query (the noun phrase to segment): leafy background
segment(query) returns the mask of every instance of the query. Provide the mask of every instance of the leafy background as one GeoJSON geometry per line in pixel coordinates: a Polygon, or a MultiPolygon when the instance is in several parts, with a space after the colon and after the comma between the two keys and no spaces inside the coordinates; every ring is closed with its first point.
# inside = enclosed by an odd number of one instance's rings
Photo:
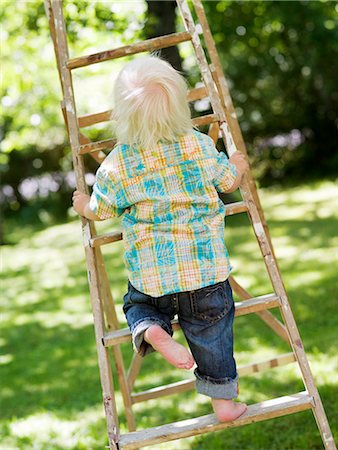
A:
{"type": "MultiPolygon", "coordinates": [[[[3,0],[1,11],[1,99],[0,146],[1,180],[0,197],[3,216],[0,229],[2,248],[2,336],[0,340],[1,402],[0,448],[45,449],[100,449],[107,443],[89,298],[79,224],[70,207],[70,197],[75,185],[68,142],[59,105],[61,93],[47,21],[42,1],[3,0]]],[[[291,303],[332,428],[337,431],[337,348],[336,344],[337,274],[337,123],[336,116],[338,96],[334,63],[337,59],[337,3],[328,1],[205,1],[204,5],[229,84],[268,222],[291,303]]],[[[123,45],[146,37],[183,29],[172,2],[65,0],[64,9],[69,35],[70,52],[73,57],[123,45]]],[[[304,450],[321,449],[321,442],[311,412],[304,413],[242,428],[184,440],[157,447],[168,450],[179,449],[304,450]]],[[[267,293],[271,288],[246,217],[236,216],[227,221],[227,240],[237,278],[252,295],[267,293]]],[[[74,85],[79,115],[110,109],[113,82],[124,59],[74,71],[74,85]]],[[[236,354],[239,365],[290,351],[257,317],[243,317],[236,321],[236,354]]],[[[208,400],[191,392],[135,406],[139,427],[146,427],[211,412],[208,400]]],[[[241,399],[250,403],[304,389],[294,364],[278,369],[241,379],[241,399]]],[[[125,324],[120,304],[126,288],[126,274],[122,262],[122,245],[118,243],[104,250],[120,321],[125,324]]],[[[146,361],[137,383],[138,390],[182,379],[182,374],[168,366],[155,354],[146,361]]],[[[186,74],[190,87],[201,81],[188,43],[164,55],[186,74]]],[[[108,138],[114,131],[110,123],[86,129],[87,136],[94,140],[108,138]]],[[[92,184],[97,164],[86,156],[87,182],[92,184]]],[[[208,111],[208,101],[201,101],[194,104],[194,115],[208,111]]],[[[126,428],[121,398],[116,385],[122,432],[126,428]]],[[[119,221],[99,224],[100,232],[119,228],[119,221]]],[[[128,344],[122,349],[127,363],[131,357],[131,348],[128,344]]]]}

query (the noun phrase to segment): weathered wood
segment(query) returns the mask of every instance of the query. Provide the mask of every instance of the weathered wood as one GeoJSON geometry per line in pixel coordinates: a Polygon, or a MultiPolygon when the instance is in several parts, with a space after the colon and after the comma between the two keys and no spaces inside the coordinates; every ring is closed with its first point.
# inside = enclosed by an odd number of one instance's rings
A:
{"type": "Polygon", "coordinates": [[[196,126],[208,125],[215,122],[218,122],[219,118],[217,114],[208,114],[206,115],[197,117],[192,119],[193,125],[196,126]]]}
{"type": "Polygon", "coordinates": [[[245,203],[246,202],[240,201],[236,202],[230,203],[225,204],[225,215],[228,216],[245,212],[247,212],[247,207],[245,203]]]}
{"type": "MultiPolygon", "coordinates": [[[[90,153],[90,156],[97,161],[97,162],[102,163],[106,156],[105,153],[99,150],[99,151],[94,152],[90,153]]],[[[92,142],[92,141],[81,133],[79,131],[79,140],[81,145],[88,144],[92,142]]],[[[61,103],[61,108],[67,130],[68,130],[67,118],[66,111],[64,104],[64,100],[61,103]]]]}
{"type": "MultiPolygon", "coordinates": [[[[95,248],[94,252],[96,256],[99,285],[100,297],[101,301],[103,304],[106,321],[106,330],[116,330],[119,328],[119,324],[114,301],[112,295],[102,253],[100,248],[95,248]]],[[[115,345],[112,349],[121,392],[125,408],[125,413],[129,431],[133,431],[136,430],[135,418],[132,409],[132,402],[130,390],[128,384],[121,348],[115,345]]]]}
{"type": "MultiPolygon", "coordinates": [[[[104,334],[104,324],[103,313],[100,300],[100,295],[96,256],[93,249],[87,244],[94,231],[94,225],[82,217],[82,227],[87,266],[95,333],[103,400],[106,416],[107,427],[110,450],[117,450],[117,444],[119,433],[119,429],[111,368],[109,358],[109,354],[106,348],[102,346],[101,338],[104,334]]],[[[61,0],[54,0],[51,4],[50,0],[46,0],[46,8],[52,12],[51,17],[53,18],[56,38],[56,45],[59,58],[59,65],[61,72],[61,82],[67,119],[67,124],[69,132],[69,138],[72,151],[74,171],[76,176],[77,186],[82,192],[86,192],[85,174],[83,160],[77,155],[80,147],[79,134],[74,94],[71,75],[66,66],[68,58],[68,49],[66,37],[66,33],[61,0]]]]}
{"type": "Polygon", "coordinates": [[[194,88],[188,90],[187,98],[188,102],[199,100],[208,96],[207,90],[205,86],[200,87],[194,88]]]}
{"type": "MultiPolygon", "coordinates": [[[[203,34],[205,42],[212,64],[213,71],[212,73],[219,93],[219,97],[222,104],[222,108],[224,112],[226,121],[232,134],[235,146],[238,150],[247,155],[247,151],[246,146],[239,124],[228,86],[221,64],[218,54],[211,32],[204,10],[201,0],[193,0],[193,5],[197,16],[203,30],[203,34]]],[[[247,176],[251,192],[254,198],[264,228],[271,245],[271,239],[259,198],[255,182],[251,172],[247,172],[247,176]]],[[[272,251],[274,251],[272,245],[272,251]]]]}
{"type": "Polygon", "coordinates": [[[85,56],[83,56],[69,60],[67,64],[67,68],[72,70],[78,68],[83,67],[105,61],[120,58],[120,57],[132,55],[143,52],[148,52],[177,45],[177,44],[191,40],[190,34],[186,32],[181,32],[179,33],[175,33],[154,38],[117,48],[112,50],[108,50],[85,56]]]}
{"type": "MultiPolygon", "coordinates": [[[[111,233],[109,237],[96,235],[94,223],[81,218],[87,264],[103,398],[105,408],[110,450],[116,450],[118,440],[121,448],[137,448],[147,442],[155,443],[197,434],[216,429],[239,425],[302,410],[311,406],[326,449],[331,450],[336,449],[331,432],[303,347],[284,287],[252,175],[247,172],[240,190],[246,204],[229,207],[228,214],[233,214],[241,209],[247,210],[275,292],[275,305],[271,299],[258,298],[246,300],[249,294],[240,287],[240,292],[245,302],[237,302],[236,316],[252,312],[257,312],[270,327],[285,339],[285,331],[295,353],[275,358],[269,361],[248,365],[246,369],[250,373],[279,365],[283,362],[296,358],[302,373],[304,383],[308,390],[307,405],[302,392],[298,398],[293,397],[291,404],[286,397],[281,399],[281,410],[274,399],[262,412],[262,406],[255,412],[256,405],[251,406],[246,414],[232,424],[203,423],[203,418],[196,419],[198,423],[191,427],[188,421],[157,428],[151,438],[142,432],[137,432],[119,440],[118,421],[108,349],[103,346],[105,327],[102,306],[102,301],[105,310],[108,329],[123,335],[124,330],[117,330],[118,322],[99,246],[103,242],[122,239],[121,233],[111,233]],[[265,309],[279,305],[286,327],[265,309]]],[[[72,151],[74,167],[78,189],[87,193],[83,160],[79,155],[88,152],[100,163],[106,156],[101,150],[115,144],[114,139],[93,143],[79,132],[79,126],[86,126],[106,120],[110,120],[111,111],[104,112],[77,118],[71,74],[71,69],[97,63],[106,60],[173,45],[179,42],[192,41],[204,83],[204,87],[191,90],[188,95],[188,101],[194,101],[199,98],[209,97],[214,113],[196,119],[198,124],[212,123],[215,118],[220,124],[213,123],[208,131],[216,143],[220,132],[230,156],[238,149],[246,155],[246,149],[232,103],[229,91],[205,15],[201,0],[192,0],[197,15],[202,27],[211,62],[207,62],[186,0],[177,0],[185,27],[186,32],[151,39],[147,41],[70,60],[68,50],[61,0],[45,0],[46,11],[51,31],[64,99],[64,114],[72,151]]],[[[130,390],[140,367],[140,361],[135,358],[126,377],[121,351],[118,346],[113,347],[129,429],[134,428],[130,390]]],[[[184,382],[176,386],[169,386],[169,390],[185,389],[184,382]]],[[[166,386],[157,388],[157,392],[165,392],[166,386]]],[[[148,391],[138,396],[155,394],[148,391]]],[[[174,329],[180,328],[178,324],[173,323],[174,329]]]]}
{"type": "Polygon", "coordinates": [[[220,130],[219,125],[216,121],[216,123],[211,123],[209,127],[208,134],[213,140],[215,144],[215,146],[219,138],[219,132],[220,130]]]}
{"type": "Polygon", "coordinates": [[[131,392],[133,388],[137,377],[139,373],[142,366],[143,358],[144,357],[142,357],[136,353],[134,353],[133,356],[127,375],[127,382],[130,390],[131,392]]]}
{"type": "Polygon", "coordinates": [[[108,121],[114,120],[114,118],[113,113],[114,115],[113,108],[109,110],[97,113],[85,115],[78,118],[78,124],[80,128],[83,128],[91,126],[95,124],[96,124],[108,121]]]}
{"type": "MultiPolygon", "coordinates": [[[[275,307],[279,306],[279,301],[278,297],[274,294],[267,294],[247,300],[243,302],[235,302],[235,315],[239,316],[275,307]]],[[[131,340],[131,334],[129,329],[126,328],[115,331],[112,331],[106,334],[103,338],[103,342],[105,346],[117,345],[131,340]]],[[[175,319],[172,323],[174,328],[175,329],[179,329],[179,325],[175,319]]]]}
{"type": "Polygon", "coordinates": [[[91,247],[98,247],[102,245],[105,245],[109,243],[116,242],[122,240],[122,233],[117,231],[93,237],[89,242],[91,247]]]}
{"type": "MultiPolygon", "coordinates": [[[[145,391],[132,394],[132,399],[133,403],[136,403],[153,399],[168,395],[170,395],[191,390],[195,388],[195,380],[184,380],[178,382],[153,388],[145,391]]],[[[252,363],[238,367],[237,370],[240,377],[249,375],[270,369],[275,368],[295,362],[296,359],[293,353],[286,353],[288,354],[279,355],[273,358],[263,361],[255,363],[252,363]]]]}
{"type": "MultiPolygon", "coordinates": [[[[267,311],[261,311],[256,313],[269,327],[285,341],[289,343],[289,338],[286,329],[285,325],[276,318],[271,312],[267,311]]],[[[253,297],[235,280],[233,276],[229,277],[230,284],[235,294],[239,296],[243,300],[247,300],[253,297]]]]}
{"type": "Polygon", "coordinates": [[[93,142],[91,142],[87,144],[81,145],[78,153],[79,155],[83,155],[87,153],[96,152],[100,150],[107,149],[114,147],[116,143],[116,139],[106,139],[108,140],[104,140],[93,142]]]}
{"type": "MultiPolygon", "coordinates": [[[[106,154],[103,151],[99,150],[97,151],[95,151],[88,154],[99,163],[101,164],[104,160],[106,158],[106,154]]],[[[81,133],[79,133],[79,138],[81,146],[82,145],[91,143],[92,141],[81,133]]]]}
{"type": "Polygon", "coordinates": [[[130,433],[126,435],[121,435],[119,442],[120,450],[132,450],[138,447],[143,446],[159,444],[163,442],[174,440],[235,427],[270,419],[310,409],[313,405],[313,399],[306,391],[273,399],[250,405],[245,413],[239,418],[234,421],[225,423],[220,423],[213,414],[177,422],[152,428],[130,433]]]}
{"type": "MultiPolygon", "coordinates": [[[[304,384],[314,400],[315,406],[313,412],[326,449],[332,450],[335,446],[331,430],[316,386],[290,306],[272,245],[271,240],[251,173],[247,172],[244,176],[240,191],[247,205],[250,219],[272,284],[281,301],[281,306],[280,310],[295,354],[302,374],[304,384]]],[[[204,36],[209,49],[209,54],[216,71],[221,87],[220,96],[223,102],[223,108],[216,95],[210,95],[210,99],[214,113],[218,114],[222,119],[220,125],[222,137],[230,157],[238,148],[237,144],[241,142],[241,134],[238,122],[233,110],[230,114],[231,102],[230,94],[226,93],[227,87],[216,50],[204,12],[201,0],[193,0],[196,13],[205,31],[204,36]]],[[[192,34],[192,41],[204,81],[209,93],[215,91],[215,85],[210,81],[212,77],[198,36],[196,32],[191,13],[186,0],[177,0],[186,29],[192,34]]],[[[247,155],[244,142],[242,142],[242,154],[247,155]]]]}

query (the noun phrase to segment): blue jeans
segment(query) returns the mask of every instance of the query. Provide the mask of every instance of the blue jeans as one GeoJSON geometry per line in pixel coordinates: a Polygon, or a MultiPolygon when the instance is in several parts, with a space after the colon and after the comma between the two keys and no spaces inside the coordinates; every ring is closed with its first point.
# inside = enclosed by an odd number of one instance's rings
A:
{"type": "Polygon", "coordinates": [[[233,356],[233,332],[232,328],[235,310],[231,287],[228,280],[196,290],[183,292],[156,297],[152,297],[137,290],[128,281],[128,291],[124,298],[124,310],[132,335],[134,350],[143,356],[155,350],[144,339],[144,332],[153,324],[159,325],[172,336],[173,332],[171,322],[176,314],[197,366],[195,370],[196,382],[196,388],[198,392],[213,398],[232,399],[238,396],[238,377],[235,360],[233,356]]]}

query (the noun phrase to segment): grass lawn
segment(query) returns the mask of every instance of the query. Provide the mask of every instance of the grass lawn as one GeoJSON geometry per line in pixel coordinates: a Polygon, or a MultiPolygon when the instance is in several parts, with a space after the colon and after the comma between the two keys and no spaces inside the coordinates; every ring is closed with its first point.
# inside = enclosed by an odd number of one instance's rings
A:
{"type": "MultiPolygon", "coordinates": [[[[16,244],[2,247],[2,290],[5,294],[2,307],[2,322],[0,367],[1,371],[1,408],[0,449],[69,450],[104,449],[107,439],[85,265],[79,220],[75,219],[70,222],[40,230],[18,225],[7,231],[7,238],[16,244]]],[[[337,435],[338,378],[337,373],[337,232],[338,191],[334,182],[326,181],[289,188],[269,188],[261,191],[261,199],[285,284],[317,385],[333,431],[337,435]]],[[[311,410],[291,416],[155,446],[148,448],[171,450],[312,450],[323,448],[311,410]]],[[[246,214],[227,219],[226,236],[236,279],[254,296],[273,292],[246,214]]],[[[254,314],[235,320],[235,351],[238,365],[262,360],[289,351],[289,347],[254,314]]],[[[138,404],[134,408],[139,429],[210,413],[211,407],[207,397],[188,392],[138,404]]],[[[240,399],[250,403],[303,390],[303,385],[295,363],[242,378],[240,399]]],[[[140,390],[192,377],[192,372],[181,372],[165,363],[156,353],[145,358],[135,389],[140,390]]],[[[104,247],[104,253],[121,323],[125,324],[121,304],[127,281],[122,259],[122,242],[104,247]]],[[[116,384],[121,431],[127,431],[120,393],[116,384]]],[[[127,364],[132,356],[131,344],[121,347],[127,364]]],[[[98,224],[100,231],[118,227],[118,221],[98,224]]]]}

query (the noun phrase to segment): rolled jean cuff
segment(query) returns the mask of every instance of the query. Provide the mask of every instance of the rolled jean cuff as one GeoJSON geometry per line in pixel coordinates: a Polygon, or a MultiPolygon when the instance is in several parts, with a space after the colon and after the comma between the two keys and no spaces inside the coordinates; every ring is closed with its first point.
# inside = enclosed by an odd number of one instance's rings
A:
{"type": "Polygon", "coordinates": [[[230,378],[215,379],[208,376],[204,376],[200,375],[196,368],[195,372],[196,379],[196,390],[201,394],[206,395],[212,398],[225,399],[230,400],[238,397],[238,373],[234,379],[230,378]]]}
{"type": "Polygon", "coordinates": [[[150,353],[155,351],[153,347],[148,343],[144,339],[144,333],[150,326],[154,325],[158,325],[162,327],[166,332],[172,336],[173,332],[164,321],[156,318],[145,318],[147,319],[142,319],[136,322],[133,327],[132,332],[132,339],[134,351],[141,356],[145,356],[150,353]]]}

